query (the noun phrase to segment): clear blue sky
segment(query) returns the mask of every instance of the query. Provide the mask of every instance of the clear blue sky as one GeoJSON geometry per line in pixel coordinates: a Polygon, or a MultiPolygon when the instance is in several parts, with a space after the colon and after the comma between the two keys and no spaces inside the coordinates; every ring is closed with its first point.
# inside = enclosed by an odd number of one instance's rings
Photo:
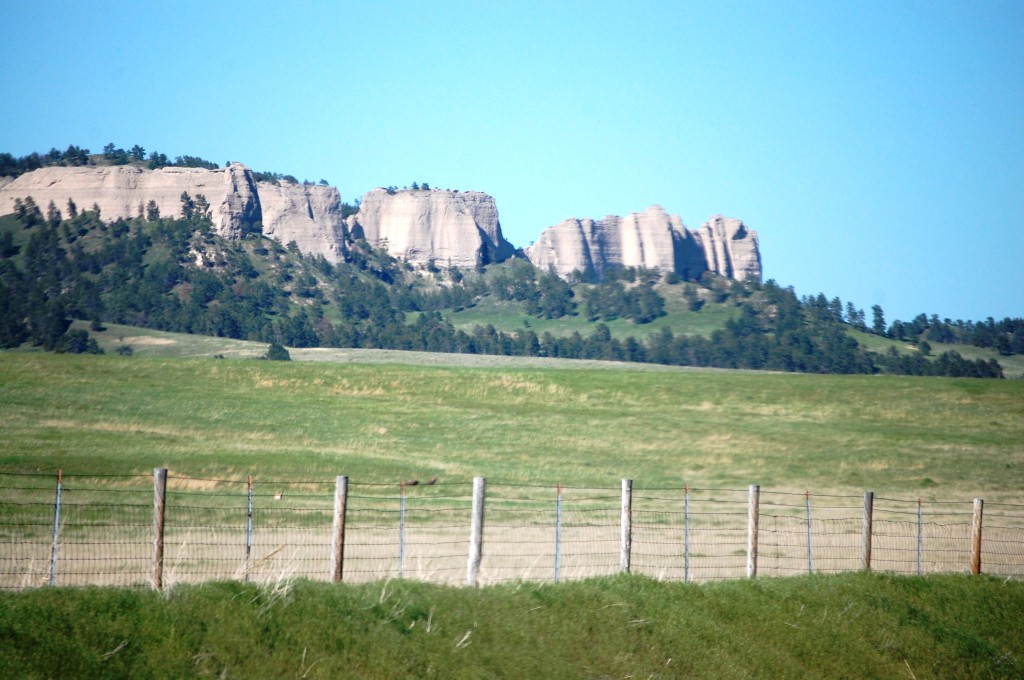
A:
{"type": "Polygon", "coordinates": [[[433,186],[486,191],[496,197],[505,234],[517,246],[527,246],[545,228],[566,218],[637,212],[656,202],[695,229],[714,213],[741,218],[760,235],[765,275],[804,294],[826,293],[865,308],[881,303],[889,321],[925,312],[955,319],[1024,316],[1024,2],[550,2],[124,2],[0,0],[1,91],[0,149],[19,155],[74,143],[98,152],[107,142],[248,165],[334,184],[349,201],[373,187],[427,181],[433,186]]]}

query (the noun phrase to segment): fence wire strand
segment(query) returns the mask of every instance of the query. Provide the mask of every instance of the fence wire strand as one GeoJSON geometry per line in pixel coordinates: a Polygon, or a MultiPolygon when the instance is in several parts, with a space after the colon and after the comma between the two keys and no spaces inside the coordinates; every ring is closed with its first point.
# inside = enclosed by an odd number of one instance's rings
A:
{"type": "MultiPolygon", "coordinates": [[[[626,558],[630,571],[662,579],[695,582],[745,577],[750,571],[748,490],[677,487],[632,488],[628,556],[624,558],[622,496],[618,486],[588,487],[498,482],[487,486],[479,583],[570,580],[619,573],[626,558]]],[[[293,577],[330,580],[334,545],[334,480],[231,479],[171,476],[167,479],[163,537],[163,585],[241,579],[267,582],[293,577]]],[[[18,589],[52,585],[147,585],[154,580],[154,479],[146,475],[65,475],[58,494],[55,474],[0,472],[0,589],[18,589]]],[[[410,482],[351,482],[347,495],[343,571],[346,583],[405,578],[452,584],[465,584],[472,520],[472,482],[410,482]]],[[[860,496],[761,491],[756,532],[756,575],[773,576],[861,570],[864,558],[863,507],[860,496]]],[[[876,496],[873,500],[870,568],[899,574],[971,572],[973,514],[971,501],[927,501],[876,496]]],[[[982,572],[1024,578],[1024,504],[991,503],[986,506],[982,536],[982,572]]]]}

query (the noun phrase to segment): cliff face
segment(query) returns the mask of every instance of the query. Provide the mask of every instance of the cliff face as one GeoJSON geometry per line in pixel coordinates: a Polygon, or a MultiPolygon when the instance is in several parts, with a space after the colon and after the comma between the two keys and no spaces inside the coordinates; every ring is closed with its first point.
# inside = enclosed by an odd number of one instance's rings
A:
{"type": "Polygon", "coordinates": [[[712,217],[699,229],[699,236],[708,270],[736,280],[761,280],[762,272],[757,233],[747,228],[742,221],[718,215],[712,217]]]}
{"type": "Polygon", "coordinates": [[[218,233],[230,238],[238,238],[244,227],[259,220],[260,207],[252,171],[239,164],[232,164],[223,170],[213,171],[204,169],[168,167],[153,171],[133,166],[93,167],[47,167],[22,175],[0,188],[0,214],[13,213],[15,199],[31,196],[44,213],[51,200],[65,215],[68,200],[73,199],[80,211],[91,209],[94,204],[99,206],[103,218],[109,220],[121,218],[130,219],[141,215],[150,200],[154,200],[162,216],[181,216],[181,194],[186,191],[193,199],[201,193],[209,203],[213,224],[218,233]]]}
{"type": "Polygon", "coordinates": [[[608,216],[598,222],[591,219],[570,219],[545,230],[534,245],[527,249],[527,255],[533,264],[544,270],[552,269],[563,278],[575,271],[592,272],[600,278],[610,267],[641,267],[675,272],[686,279],[696,279],[707,270],[736,279],[760,279],[761,271],[756,233],[746,228],[740,221],[716,216],[695,233],[688,230],[678,216],[670,216],[659,205],[624,217],[608,216]]]}
{"type": "Polygon", "coordinates": [[[688,233],[678,216],[670,216],[659,206],[653,206],[642,213],[634,213],[624,217],[608,216],[598,221],[590,219],[569,219],[542,232],[536,243],[527,250],[528,258],[538,267],[545,270],[553,269],[558,275],[564,277],[575,271],[592,271],[600,278],[609,267],[633,266],[672,271],[676,269],[677,252],[687,239],[688,233]]]}
{"type": "Polygon", "coordinates": [[[260,181],[257,185],[262,211],[263,234],[285,244],[295,241],[300,251],[307,254],[322,255],[331,263],[343,261],[345,253],[345,228],[342,215],[340,194],[336,188],[327,186],[314,186],[285,183],[277,185],[260,181]]]}
{"type": "Polygon", "coordinates": [[[73,200],[81,212],[99,206],[103,220],[132,219],[142,214],[151,199],[165,218],[182,216],[181,196],[184,191],[194,199],[201,193],[210,204],[210,214],[216,233],[228,238],[237,238],[261,221],[266,234],[284,243],[295,241],[304,253],[322,255],[333,263],[343,259],[344,245],[340,195],[334,187],[257,183],[250,169],[236,162],[221,170],[168,167],[152,170],[131,166],[96,167],[53,167],[43,168],[0,183],[0,214],[13,213],[15,199],[31,197],[44,213],[51,200],[66,216],[68,199],[73,200]]]}
{"type": "Polygon", "coordinates": [[[502,235],[494,198],[481,192],[463,192],[444,190],[406,190],[390,193],[384,189],[374,189],[363,196],[358,214],[349,218],[348,225],[354,236],[362,236],[375,245],[386,245],[387,252],[393,256],[420,265],[433,261],[442,266],[472,267],[481,262],[487,263],[505,260],[513,254],[514,248],[502,235]]]}
{"type": "MultiPolygon", "coordinates": [[[[348,233],[385,247],[390,254],[414,264],[466,267],[506,260],[516,249],[503,237],[494,198],[484,193],[435,190],[370,191],[363,197],[359,213],[343,221],[340,194],[334,187],[256,182],[252,170],[236,162],[221,170],[168,167],[153,171],[133,166],[95,167],[47,167],[12,178],[0,177],[0,215],[13,213],[15,200],[31,196],[44,213],[51,200],[65,214],[69,198],[83,211],[98,205],[105,220],[131,219],[143,214],[148,203],[154,201],[163,217],[181,216],[181,193],[206,196],[215,230],[226,238],[238,238],[261,222],[264,234],[286,244],[294,240],[302,252],[336,262],[344,260],[348,233]]],[[[653,206],[640,213],[594,219],[569,219],[543,231],[526,253],[533,264],[564,277],[577,270],[602,276],[608,268],[634,266],[675,272],[686,279],[697,279],[707,270],[737,280],[760,280],[762,273],[757,234],[738,220],[715,215],[697,231],[689,231],[678,216],[668,215],[660,206],[653,206]]]]}

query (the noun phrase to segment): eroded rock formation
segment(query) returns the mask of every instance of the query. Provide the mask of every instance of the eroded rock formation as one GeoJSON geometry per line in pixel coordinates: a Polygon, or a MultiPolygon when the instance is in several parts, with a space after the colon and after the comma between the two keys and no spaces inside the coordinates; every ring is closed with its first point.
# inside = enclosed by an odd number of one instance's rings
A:
{"type": "Polygon", "coordinates": [[[237,238],[262,221],[265,233],[283,243],[295,241],[304,253],[322,255],[334,263],[343,259],[344,244],[340,197],[336,188],[282,183],[278,185],[255,181],[252,171],[242,164],[234,163],[221,170],[169,167],[153,170],[132,166],[82,167],[49,167],[36,170],[0,184],[0,214],[13,213],[16,199],[31,197],[44,213],[51,200],[66,216],[68,199],[73,200],[81,212],[98,205],[104,220],[131,219],[143,214],[151,199],[165,218],[182,216],[182,194],[187,192],[193,200],[201,194],[209,203],[212,222],[217,233],[228,238],[237,238]]]}
{"type": "Polygon", "coordinates": [[[700,229],[698,233],[708,270],[736,280],[761,280],[762,272],[757,233],[749,228],[740,220],[717,215],[709,219],[700,229]]]}
{"type": "Polygon", "coordinates": [[[263,234],[285,244],[294,241],[302,253],[324,256],[327,260],[335,263],[343,260],[345,252],[345,229],[339,192],[335,187],[292,184],[285,182],[277,184],[260,181],[257,185],[262,211],[263,234]]]}
{"type": "MultiPolygon", "coordinates": [[[[302,252],[337,262],[345,259],[347,236],[363,237],[395,256],[417,265],[470,267],[506,260],[516,249],[503,237],[494,198],[481,192],[426,189],[393,191],[377,188],[364,195],[358,214],[343,219],[340,195],[334,187],[256,181],[250,168],[234,162],[221,170],[169,167],[153,170],[133,166],[47,167],[12,178],[0,177],[0,214],[14,213],[16,200],[31,196],[44,213],[51,200],[64,213],[70,198],[82,212],[98,205],[104,220],[142,216],[151,200],[165,218],[182,215],[181,194],[206,197],[215,230],[226,238],[237,238],[261,224],[264,234],[284,244],[294,241],[302,252]]],[[[739,280],[761,280],[761,265],[757,234],[738,220],[715,215],[697,231],[689,231],[678,216],[669,215],[658,205],[639,213],[594,219],[569,219],[543,231],[526,253],[534,265],[566,277],[574,271],[591,272],[600,277],[611,267],[642,267],[674,272],[687,279],[698,279],[706,270],[739,280]]]]}
{"type": "Polygon", "coordinates": [[[80,210],[88,210],[97,204],[105,220],[130,219],[141,215],[150,200],[154,201],[162,216],[181,216],[181,194],[186,191],[193,199],[202,194],[209,203],[213,224],[218,233],[228,237],[237,237],[246,225],[258,221],[260,209],[252,172],[241,164],[233,164],[222,170],[214,171],[204,169],[169,167],[153,170],[130,166],[94,167],[46,167],[20,176],[0,189],[0,214],[14,213],[14,200],[31,196],[43,212],[51,201],[65,213],[68,200],[72,199],[80,210]]]}
{"type": "Polygon", "coordinates": [[[575,271],[594,273],[599,279],[611,267],[641,267],[676,273],[687,279],[697,279],[707,270],[731,278],[760,280],[761,270],[756,232],[746,228],[741,221],[715,216],[695,233],[688,230],[677,215],[668,215],[661,206],[653,206],[640,213],[634,213],[624,217],[608,216],[602,220],[582,219],[569,219],[542,232],[535,244],[525,251],[534,265],[545,270],[553,270],[563,278],[575,271]]]}
{"type": "Polygon", "coordinates": [[[348,226],[354,236],[361,236],[374,245],[384,246],[389,254],[415,264],[422,265],[432,261],[439,266],[453,266],[464,268],[505,260],[513,254],[514,248],[502,235],[494,198],[477,191],[463,192],[437,189],[389,191],[384,189],[374,189],[363,196],[358,214],[349,218],[348,226]]]}

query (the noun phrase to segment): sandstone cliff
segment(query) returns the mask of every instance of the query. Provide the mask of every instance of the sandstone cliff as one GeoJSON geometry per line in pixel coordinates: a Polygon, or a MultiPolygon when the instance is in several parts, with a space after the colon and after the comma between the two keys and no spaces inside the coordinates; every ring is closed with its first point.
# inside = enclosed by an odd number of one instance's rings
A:
{"type": "Polygon", "coordinates": [[[66,215],[67,200],[72,199],[81,212],[98,205],[104,220],[130,219],[141,215],[150,200],[154,201],[163,217],[178,217],[182,215],[181,194],[186,192],[194,199],[201,193],[209,203],[211,220],[218,234],[228,238],[237,238],[261,221],[266,234],[284,243],[295,241],[304,253],[321,255],[333,262],[341,261],[344,251],[343,225],[340,196],[334,187],[309,186],[286,183],[278,185],[255,181],[252,170],[236,162],[221,170],[169,167],[153,170],[132,166],[92,167],[49,167],[36,170],[0,184],[0,215],[14,212],[15,199],[31,196],[44,213],[51,200],[66,215]]]}
{"type": "Polygon", "coordinates": [[[741,220],[715,215],[699,229],[699,236],[708,270],[736,280],[761,280],[762,272],[757,233],[747,228],[741,220]]]}
{"type": "Polygon", "coordinates": [[[46,167],[20,176],[0,189],[0,215],[14,212],[14,199],[31,196],[43,212],[51,200],[65,214],[68,199],[73,199],[80,211],[91,209],[94,204],[99,206],[103,219],[133,218],[140,215],[149,201],[154,200],[162,216],[181,216],[181,193],[186,192],[193,198],[200,194],[204,195],[210,205],[212,221],[217,232],[228,237],[237,237],[245,226],[259,220],[260,209],[252,172],[240,164],[232,164],[223,170],[213,171],[204,169],[168,167],[153,171],[133,166],[93,167],[46,167]]]}
{"type": "Polygon", "coordinates": [[[422,265],[432,261],[441,266],[473,267],[478,264],[505,260],[513,254],[514,248],[502,235],[494,198],[484,193],[430,189],[389,192],[384,189],[374,189],[363,196],[358,214],[349,218],[348,226],[354,236],[366,238],[373,245],[385,245],[388,253],[411,263],[422,265]]]}
{"type": "Polygon", "coordinates": [[[707,270],[731,278],[760,280],[761,273],[757,234],[738,221],[716,216],[695,233],[688,230],[678,216],[670,216],[659,206],[652,206],[643,212],[630,214],[625,217],[609,216],[599,221],[588,219],[570,219],[543,231],[535,244],[526,250],[527,256],[534,265],[545,270],[552,269],[563,278],[574,271],[595,273],[600,279],[610,267],[641,267],[676,273],[687,279],[697,279],[707,270]]]}
{"type": "MultiPolygon", "coordinates": [[[[434,264],[464,268],[506,260],[516,249],[503,237],[494,198],[484,193],[443,190],[372,190],[363,197],[359,213],[343,221],[340,194],[334,187],[256,182],[252,170],[236,162],[221,170],[169,167],[153,170],[132,166],[94,167],[45,167],[15,178],[0,178],[0,215],[14,212],[15,200],[31,196],[44,213],[51,200],[64,213],[71,198],[82,212],[98,205],[105,220],[138,217],[152,199],[164,217],[181,216],[181,193],[207,198],[215,230],[226,238],[238,238],[261,223],[264,234],[286,244],[294,240],[302,252],[338,262],[345,258],[347,236],[364,237],[374,245],[385,245],[389,254],[417,265],[434,264]]],[[[602,220],[570,219],[545,230],[526,252],[533,265],[565,277],[574,271],[590,271],[601,277],[609,267],[637,266],[675,272],[686,279],[697,279],[705,270],[740,280],[760,280],[762,274],[757,234],[738,220],[715,215],[697,231],[689,231],[678,216],[670,216],[658,205],[624,217],[608,216],[602,220]]]]}
{"type": "Polygon", "coordinates": [[[285,182],[277,185],[261,181],[257,185],[262,211],[263,234],[285,244],[295,241],[302,253],[323,256],[329,261],[335,263],[343,261],[345,252],[345,228],[342,214],[340,194],[335,187],[292,184],[285,182]]]}

